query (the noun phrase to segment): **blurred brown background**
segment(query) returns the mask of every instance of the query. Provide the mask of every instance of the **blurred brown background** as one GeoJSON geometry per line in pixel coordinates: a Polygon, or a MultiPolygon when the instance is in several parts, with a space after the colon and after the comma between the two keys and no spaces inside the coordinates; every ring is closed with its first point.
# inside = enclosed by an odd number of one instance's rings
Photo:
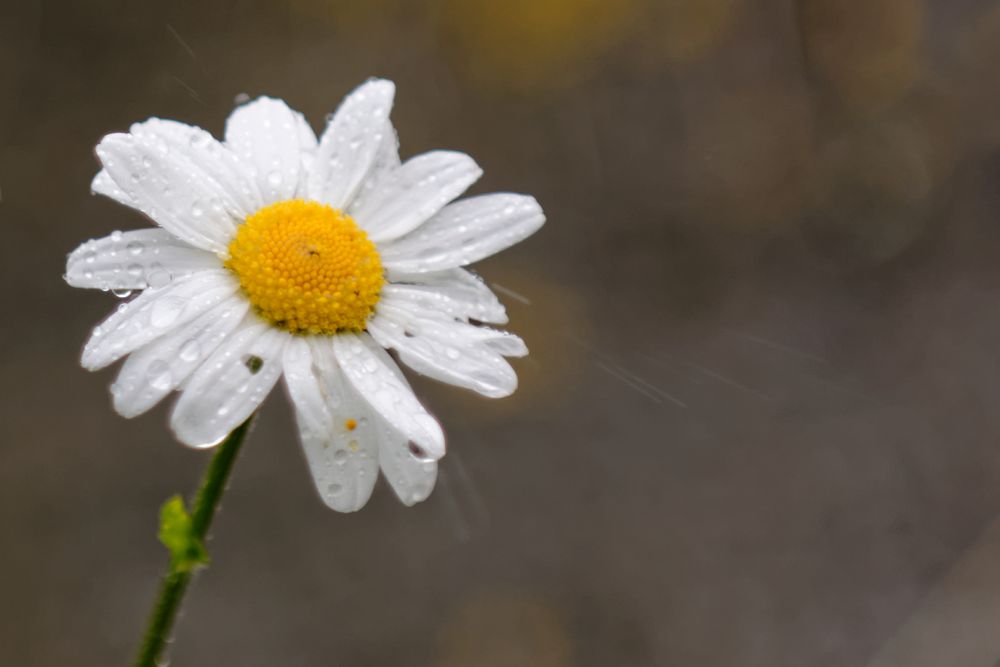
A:
{"type": "Polygon", "coordinates": [[[531,667],[995,665],[1000,658],[1000,311],[1000,3],[983,0],[410,0],[162,3],[21,1],[0,7],[0,351],[0,665],[125,666],[131,656],[166,555],[154,538],[158,506],[169,494],[193,489],[207,456],[175,444],[165,426],[166,407],[131,422],[112,413],[107,388],[116,371],[88,374],[77,363],[88,330],[115,306],[113,295],[72,290],[61,281],[65,254],[86,238],[144,225],[137,214],[88,193],[98,138],[154,114],[220,131],[238,95],[271,94],[304,111],[318,130],[344,94],[371,74],[390,77],[399,85],[394,116],[405,156],[438,147],[469,151],[487,171],[476,191],[510,190],[534,193],[548,212],[549,225],[526,243],[477,267],[501,294],[534,354],[518,365],[523,384],[515,397],[495,403],[418,380],[418,388],[445,425],[450,443],[438,487],[428,502],[407,510],[383,484],[360,514],[338,516],[315,498],[284,397],[276,391],[249,440],[209,545],[214,561],[189,595],[173,655],[173,665],[531,667]]]}

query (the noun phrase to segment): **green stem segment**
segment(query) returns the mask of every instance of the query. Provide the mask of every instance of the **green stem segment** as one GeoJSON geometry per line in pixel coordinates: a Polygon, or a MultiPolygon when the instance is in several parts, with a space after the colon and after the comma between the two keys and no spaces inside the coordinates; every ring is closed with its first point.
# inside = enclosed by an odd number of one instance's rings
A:
{"type": "MultiPolygon", "coordinates": [[[[160,587],[156,601],[135,662],[134,667],[159,667],[183,598],[192,578],[194,568],[172,556],[170,565],[160,587]]],[[[253,420],[253,415],[231,433],[217,448],[203,477],[195,498],[190,517],[190,535],[193,544],[199,545],[203,543],[219,505],[234,463],[253,420]]]]}

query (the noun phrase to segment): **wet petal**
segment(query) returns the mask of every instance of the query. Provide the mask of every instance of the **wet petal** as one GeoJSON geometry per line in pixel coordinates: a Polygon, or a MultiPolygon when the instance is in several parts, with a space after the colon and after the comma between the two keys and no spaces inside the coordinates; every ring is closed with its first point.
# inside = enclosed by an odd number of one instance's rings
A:
{"type": "Polygon", "coordinates": [[[133,201],[135,206],[162,227],[192,246],[222,255],[235,231],[236,221],[222,207],[219,186],[204,170],[178,151],[172,149],[164,142],[152,137],[118,134],[105,137],[98,146],[96,151],[105,168],[118,187],[133,201]]]}
{"type": "Polygon", "coordinates": [[[449,205],[410,234],[379,247],[384,266],[389,270],[416,273],[442,270],[469,264],[494,254],[530,236],[544,224],[545,216],[534,198],[523,195],[499,193],[469,198],[449,205]]]}
{"type": "Polygon", "coordinates": [[[122,232],[115,232],[108,236],[85,242],[70,254],[67,261],[66,280],[71,286],[85,288],[143,290],[148,286],[161,286],[199,270],[220,268],[220,261],[214,254],[192,247],[165,230],[154,228],[122,232]]]}
{"type": "Polygon", "coordinates": [[[199,448],[215,446],[259,407],[281,375],[283,349],[290,335],[261,322],[254,316],[249,316],[243,326],[225,340],[190,377],[172,413],[170,425],[183,444],[199,448]]]}
{"type": "Polygon", "coordinates": [[[132,301],[120,304],[116,312],[95,328],[83,352],[81,362],[86,369],[95,370],[105,367],[123,356],[160,337],[169,333],[215,306],[237,291],[238,284],[227,271],[220,270],[198,272],[174,282],[162,288],[147,289],[132,301]]]}
{"type": "Polygon", "coordinates": [[[461,194],[482,175],[482,171],[467,154],[449,151],[435,151],[416,156],[386,175],[379,184],[351,205],[349,212],[374,242],[383,242],[400,237],[416,228],[461,194]]]}
{"type": "Polygon", "coordinates": [[[389,424],[422,448],[430,458],[439,458],[445,454],[444,436],[438,423],[417,400],[412,391],[394,372],[395,362],[381,349],[365,340],[366,335],[339,334],[332,339],[336,358],[347,379],[360,396],[389,424]]]}
{"type": "Polygon", "coordinates": [[[301,337],[293,337],[286,348],[283,361],[285,382],[296,411],[296,419],[304,452],[317,490],[326,504],[337,511],[352,512],[362,508],[371,495],[378,472],[378,450],[373,421],[368,407],[346,383],[334,357],[331,341],[322,337],[314,337],[309,341],[301,337]]]}
{"type": "Polygon", "coordinates": [[[345,98],[322,135],[309,176],[309,192],[312,198],[338,209],[346,208],[371,172],[384,141],[392,129],[388,122],[395,90],[392,81],[375,79],[363,84],[345,98]]]}
{"type": "Polygon", "coordinates": [[[438,272],[418,274],[409,274],[398,272],[389,272],[388,277],[390,283],[384,286],[382,292],[383,296],[410,303],[416,307],[437,312],[455,319],[503,324],[508,321],[505,308],[481,278],[464,269],[457,268],[438,272]]]}
{"type": "Polygon", "coordinates": [[[496,398],[510,395],[517,387],[517,375],[499,352],[468,334],[477,327],[459,322],[444,322],[418,317],[383,301],[374,317],[368,322],[368,330],[379,345],[396,350],[401,361],[417,372],[444,382],[469,389],[488,397],[496,398]]]}
{"type": "Polygon", "coordinates": [[[308,135],[303,134],[301,116],[292,110],[281,100],[265,97],[261,97],[234,110],[227,120],[225,132],[226,145],[242,160],[254,170],[263,205],[294,198],[303,174],[301,139],[308,141],[308,135]]]}
{"type": "Polygon", "coordinates": [[[186,380],[191,374],[226,338],[241,322],[250,305],[242,296],[234,295],[168,335],[159,338],[128,356],[111,388],[115,408],[122,416],[129,418],[139,415],[151,408],[186,380]]]}

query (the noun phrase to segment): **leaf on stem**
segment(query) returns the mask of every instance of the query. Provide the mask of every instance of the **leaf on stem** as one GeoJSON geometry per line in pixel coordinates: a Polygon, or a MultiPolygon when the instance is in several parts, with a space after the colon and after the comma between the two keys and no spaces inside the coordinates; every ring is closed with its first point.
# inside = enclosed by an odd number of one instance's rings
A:
{"type": "Polygon", "coordinates": [[[201,539],[193,531],[191,518],[180,495],[174,495],[161,506],[160,517],[159,539],[169,551],[171,555],[171,569],[175,572],[190,572],[209,563],[208,553],[201,539]]]}

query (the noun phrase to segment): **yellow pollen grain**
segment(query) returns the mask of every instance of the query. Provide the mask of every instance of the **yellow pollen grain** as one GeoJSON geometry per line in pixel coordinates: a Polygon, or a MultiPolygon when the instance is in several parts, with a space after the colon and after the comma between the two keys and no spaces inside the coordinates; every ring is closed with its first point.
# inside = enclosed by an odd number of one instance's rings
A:
{"type": "Polygon", "coordinates": [[[345,428],[349,431],[354,431],[357,426],[356,420],[352,419],[347,419],[344,423],[345,428]]]}
{"type": "Polygon", "coordinates": [[[229,259],[224,263],[238,278],[242,289],[258,313],[274,325],[298,334],[330,334],[363,329],[377,302],[384,282],[383,269],[375,245],[349,216],[322,203],[299,200],[288,200],[264,207],[248,217],[229,246],[229,259]]]}

